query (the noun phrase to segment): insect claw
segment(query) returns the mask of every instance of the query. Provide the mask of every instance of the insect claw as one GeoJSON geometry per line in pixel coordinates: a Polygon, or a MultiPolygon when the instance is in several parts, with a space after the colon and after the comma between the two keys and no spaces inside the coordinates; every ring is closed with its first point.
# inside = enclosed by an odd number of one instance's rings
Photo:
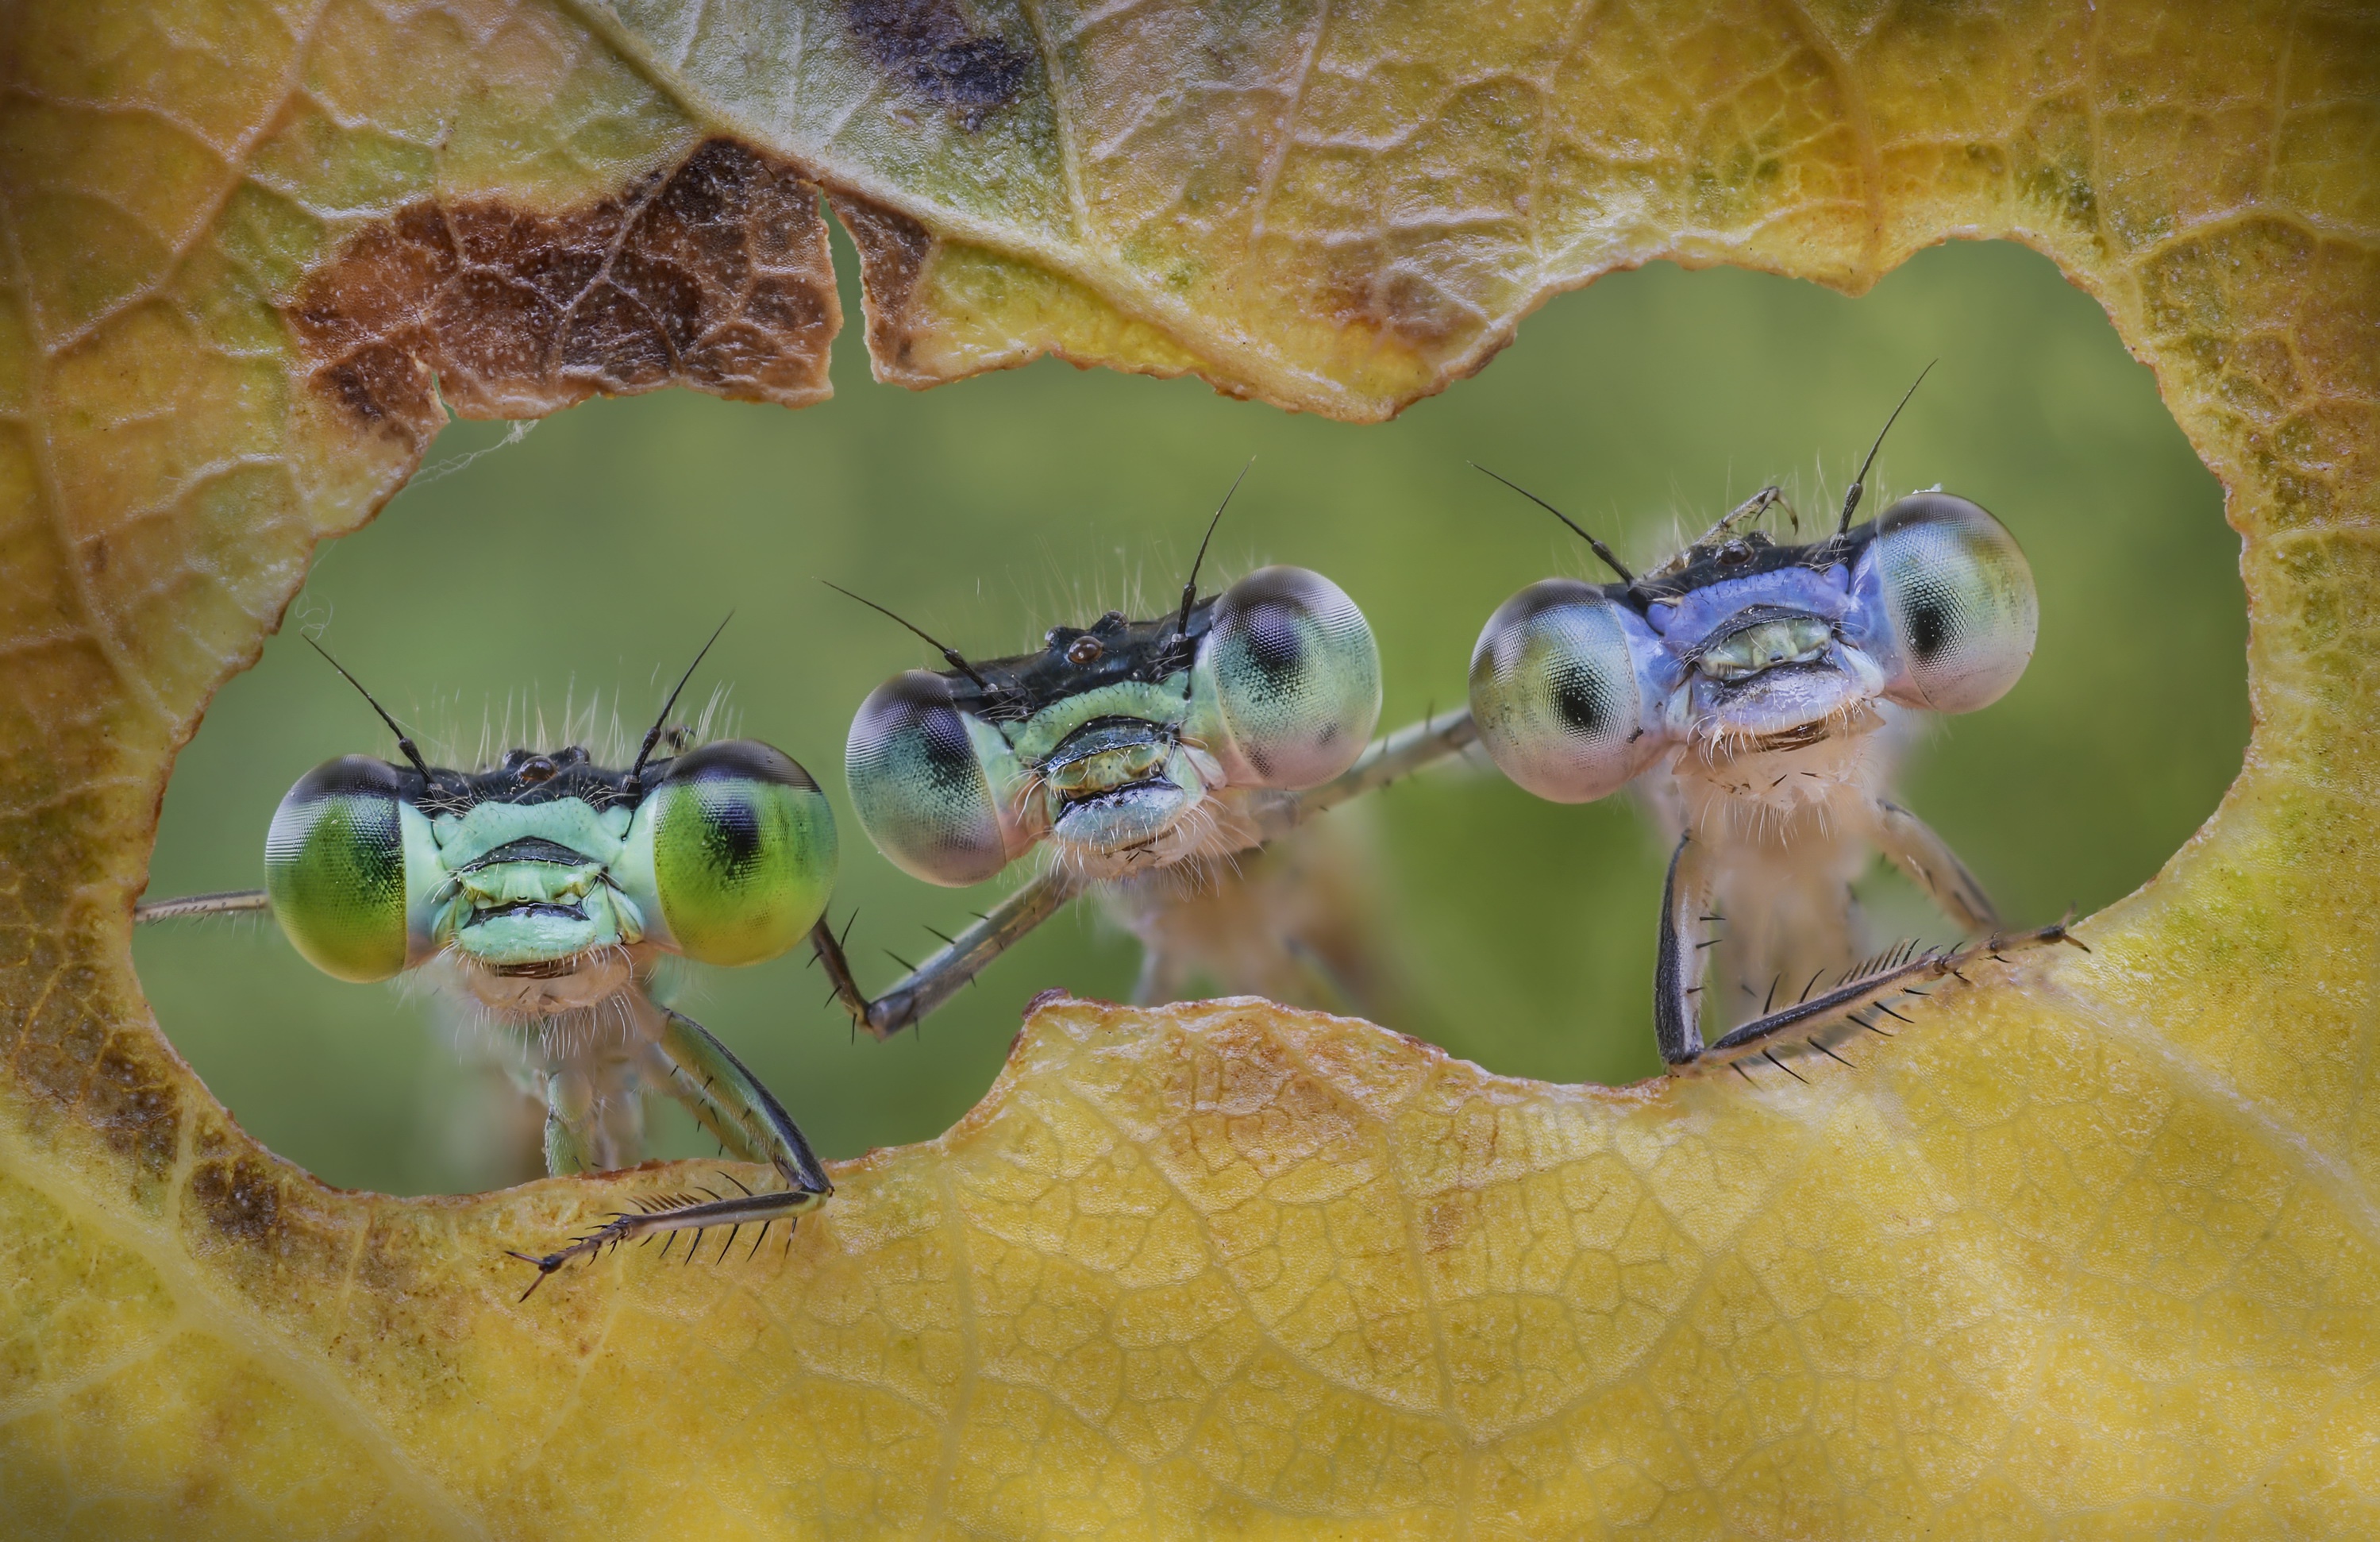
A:
{"type": "Polygon", "coordinates": [[[566,1252],[539,1257],[532,1256],[507,1249],[509,1256],[532,1264],[537,1268],[538,1273],[516,1300],[516,1304],[526,1301],[544,1281],[548,1276],[559,1269],[566,1259],[566,1252]]]}

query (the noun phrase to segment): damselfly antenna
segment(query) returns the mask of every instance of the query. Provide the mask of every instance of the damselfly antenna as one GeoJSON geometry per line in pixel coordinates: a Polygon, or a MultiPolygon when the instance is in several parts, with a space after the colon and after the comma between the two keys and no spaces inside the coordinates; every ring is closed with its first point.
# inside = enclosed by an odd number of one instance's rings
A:
{"type": "Polygon", "coordinates": [[[1837,532],[1840,536],[1850,528],[1856,510],[1864,495],[1865,480],[1885,437],[1937,359],[1925,366],[1892,412],[1868,453],[1857,477],[1848,489],[1837,532]]]}
{"type": "Polygon", "coordinates": [[[1627,569],[1607,545],[1549,503],[1488,468],[1472,461],[1473,467],[1552,514],[1588,544],[1597,557],[1618,576],[1623,583],[1633,583],[1636,577],[1627,569]]]}
{"type": "Polygon", "coordinates": [[[733,616],[732,611],[722,622],[703,646],[669,696],[651,727],[643,737],[638,756],[625,779],[625,789],[632,796],[641,792],[641,773],[661,739],[667,721],[685,687],[733,616]]]}
{"type": "Polygon", "coordinates": [[[1190,613],[1194,606],[1197,577],[1213,534],[1224,511],[1253,464],[1255,456],[1251,455],[1220,504],[1207,528],[1184,589],[1177,621],[1176,640],[1185,636],[1190,613]]]}
{"type": "Polygon", "coordinates": [[[889,609],[827,580],[821,579],[825,586],[890,618],[938,650],[950,664],[981,689],[995,696],[1001,694],[998,688],[978,673],[958,651],[941,642],[889,609]]]}
{"type": "MultiPolygon", "coordinates": [[[[1198,575],[1213,534],[1224,511],[1256,459],[1252,454],[1220,502],[1205,532],[1184,589],[1177,620],[1175,644],[1185,638],[1190,613],[1194,606],[1198,575]]],[[[1195,677],[1185,677],[1184,697],[1186,701],[1193,692],[1195,677]]]]}
{"type": "Polygon", "coordinates": [[[435,775],[407,732],[377,701],[365,687],[311,637],[302,635],[305,641],[356,689],[396,736],[399,749],[432,789],[435,785],[435,775]]]}

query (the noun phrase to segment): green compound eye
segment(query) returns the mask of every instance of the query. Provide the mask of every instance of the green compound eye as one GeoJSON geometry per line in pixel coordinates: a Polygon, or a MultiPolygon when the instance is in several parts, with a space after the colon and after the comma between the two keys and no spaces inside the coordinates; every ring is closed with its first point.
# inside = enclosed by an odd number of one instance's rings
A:
{"type": "Polygon", "coordinates": [[[1208,746],[1238,783],[1286,789],[1318,786],[1349,768],[1362,752],[1378,718],[1382,674],[1375,638],[1363,613],[1339,586],[1309,569],[1273,565],[1235,582],[1217,601],[1196,661],[1197,683],[1213,702],[1226,742],[1208,746]]]}
{"type": "Polygon", "coordinates": [[[634,856],[619,866],[623,878],[650,859],[650,884],[625,883],[632,898],[662,923],[658,939],[700,963],[734,966],[776,958],[800,941],[823,913],[833,885],[839,856],[832,808],[807,770],[779,750],[754,740],[709,744],[670,761],[638,811],[626,842],[634,856]]]}
{"type": "Polygon", "coordinates": [[[996,731],[957,709],[948,681],[929,672],[910,670],[872,691],[856,715],[845,747],[846,776],[857,815],[871,841],[894,864],[916,878],[944,886],[962,886],[990,879],[1011,859],[999,790],[1015,778],[1014,757],[996,731]]]}
{"type": "Polygon", "coordinates": [[[408,961],[407,902],[401,797],[405,774],[388,763],[360,755],[326,761],[299,781],[281,801],[269,828],[265,855],[266,888],[272,911],[293,946],[311,964],[334,977],[358,983],[387,979],[403,971],[408,961]]]}
{"type": "Polygon", "coordinates": [[[1973,711],[1999,698],[2021,678],[2034,650],[2038,623],[2037,595],[2028,564],[2011,534],[1990,513],[1966,499],[1933,492],[1899,500],[1878,517],[1876,546],[1861,565],[1862,587],[1880,589],[1900,666],[1888,692],[1895,701],[1946,712],[1973,711]]]}

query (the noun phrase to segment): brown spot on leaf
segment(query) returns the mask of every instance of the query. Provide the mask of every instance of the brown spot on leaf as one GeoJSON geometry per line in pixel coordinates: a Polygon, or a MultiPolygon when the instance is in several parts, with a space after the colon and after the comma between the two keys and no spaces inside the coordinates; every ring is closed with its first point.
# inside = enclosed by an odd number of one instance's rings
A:
{"type": "Polygon", "coordinates": [[[169,1067],[141,1057],[121,1038],[111,1042],[99,1056],[85,1095],[86,1116],[115,1149],[133,1158],[148,1177],[162,1177],[173,1165],[178,1154],[179,1096],[169,1067]]]}
{"type": "Polygon", "coordinates": [[[1034,55],[994,34],[975,32],[952,0],[845,0],[845,17],[866,57],[909,91],[952,111],[965,128],[972,132],[993,111],[1012,99],[1024,84],[1034,55]]]}
{"type": "Polygon", "coordinates": [[[937,237],[922,225],[899,211],[846,192],[829,192],[828,200],[850,235],[860,258],[863,304],[869,353],[879,378],[915,387],[941,382],[940,378],[917,371],[911,360],[913,336],[908,306],[919,279],[937,245],[937,237]]]}
{"type": "Polygon", "coordinates": [[[439,426],[438,396],[466,418],[540,417],[599,394],[631,394],[682,384],[733,398],[801,406],[826,396],[829,346],[842,322],[818,190],[795,167],[730,140],[714,140],[619,195],[558,215],[527,212],[499,200],[415,203],[350,237],[329,263],[310,276],[285,312],[311,359],[314,386],[351,417],[421,442],[439,426]]]}
{"type": "Polygon", "coordinates": [[[1324,281],[1317,308],[1342,326],[1388,337],[1425,354],[1434,354],[1469,336],[1479,320],[1434,280],[1379,260],[1381,254],[1368,249],[1342,255],[1324,281]]]}
{"type": "Polygon", "coordinates": [[[266,1163],[251,1155],[239,1152],[200,1163],[192,1170],[188,1189],[200,1216],[210,1228],[228,1240],[250,1245],[265,1244],[280,1227],[281,1196],[278,1176],[266,1163]]]}

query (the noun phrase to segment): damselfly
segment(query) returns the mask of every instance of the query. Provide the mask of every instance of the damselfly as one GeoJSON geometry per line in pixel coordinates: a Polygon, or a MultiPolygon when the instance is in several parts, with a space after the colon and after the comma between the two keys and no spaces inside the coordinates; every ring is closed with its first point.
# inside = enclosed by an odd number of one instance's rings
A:
{"type": "Polygon", "coordinates": [[[1636,782],[1678,829],[1659,922],[1654,1017],[1659,1051],[1672,1070],[1730,1063],[1796,1042],[1832,1055],[1827,1034],[1847,1025],[1879,1033],[1895,1000],[1982,955],[2069,939],[2059,925],[2008,938],[1985,892],[1944,840],[1889,795],[1886,717],[1894,710],[1970,712],[1998,700],[2022,674],[2034,649],[2038,607],[2030,568],[2011,534],[1979,504],[1937,489],[1898,500],[1870,523],[1852,524],[1877,450],[1872,447],[1831,533],[1814,543],[1780,544],[1751,525],[1787,505],[1777,487],[1764,489],[1656,570],[1636,576],[1603,543],[1548,504],[1618,577],[1612,584],[1550,578],[1523,589],[1488,621],[1472,656],[1469,696],[1480,742],[1512,782],[1554,802],[1590,802],[1636,782]],[[1879,849],[1976,942],[1960,949],[1897,950],[1858,965],[1853,882],[1879,849]],[[1706,972],[1730,1008],[1707,1007],[1706,972]],[[1752,1019],[1728,1029],[1736,1002],[1752,1019]]]}
{"type": "Polygon", "coordinates": [[[920,1020],[1005,949],[1087,888],[1110,894],[1145,946],[1141,995],[1158,997],[1186,974],[1179,951],[1198,929],[1169,922],[1219,869],[1318,812],[1430,759],[1408,734],[1367,749],[1382,696],[1378,653],[1365,614],[1334,582],[1304,567],[1267,566],[1205,598],[1196,589],[1208,543],[1204,540],[1175,609],[1142,621],[1111,610],[1086,627],[1051,627],[1038,651],[977,663],[902,620],[945,659],[946,672],[909,671],[878,688],[858,710],[846,746],[846,777],[859,820],[880,850],[912,876],[951,887],[984,881],[1038,849],[1048,857],[1044,870],[872,1002],[858,989],[836,937],[821,926],[818,949],[854,1018],[881,1038],[920,1020]]]}
{"type": "Polygon", "coordinates": [[[792,1225],[833,1192],[825,1172],[784,1108],[704,1026],[655,999],[655,970],[668,955],[724,966],[778,957],[804,938],[823,913],[836,874],[836,831],[828,800],[798,762],[756,739],[689,745],[690,735],[663,733],[691,666],[624,771],[598,767],[583,746],[509,751],[497,764],[471,772],[431,765],[404,727],[363,693],[395,737],[404,765],[356,754],[327,761],[301,779],[280,802],[264,843],[265,888],[139,905],[140,922],[268,909],[298,953],[330,976],[358,983],[426,975],[514,1049],[519,1078],[545,1108],[544,1159],[552,1174],[622,1169],[640,1160],[645,1093],[673,1097],[731,1154],[772,1166],[783,1188],[653,1197],[552,1253],[523,1258],[540,1270],[529,1290],[569,1259],[633,1239],[724,1229],[792,1225]]]}

